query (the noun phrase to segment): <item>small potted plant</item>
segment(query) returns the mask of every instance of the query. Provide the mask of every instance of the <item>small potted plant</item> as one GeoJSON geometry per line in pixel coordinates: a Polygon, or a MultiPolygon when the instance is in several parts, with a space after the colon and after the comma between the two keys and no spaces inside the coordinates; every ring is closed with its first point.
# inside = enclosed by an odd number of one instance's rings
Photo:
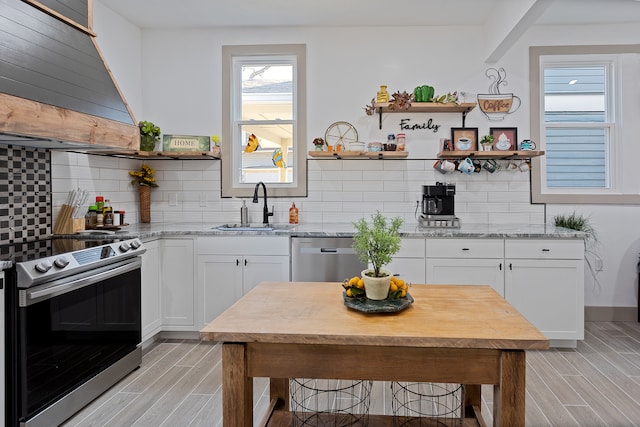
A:
{"type": "Polygon", "coordinates": [[[326,144],[323,138],[315,138],[313,141],[314,146],[316,151],[323,151],[326,144]]]}
{"type": "Polygon", "coordinates": [[[140,151],[153,151],[157,142],[159,142],[161,132],[160,128],[151,122],[147,121],[140,121],[138,125],[140,130],[140,151]]]}
{"type": "Polygon", "coordinates": [[[211,148],[212,154],[216,157],[220,157],[221,150],[220,147],[220,139],[219,135],[216,134],[211,136],[211,148]]]}
{"type": "Polygon", "coordinates": [[[484,152],[485,151],[491,151],[494,140],[494,136],[492,135],[484,135],[479,141],[484,152]]]}
{"type": "Polygon", "coordinates": [[[400,237],[399,230],[403,223],[403,219],[399,216],[389,220],[378,211],[372,217],[371,225],[363,218],[354,223],[356,231],[353,237],[353,248],[362,262],[365,262],[372,267],[361,272],[364,283],[366,297],[373,300],[382,300],[388,297],[392,273],[382,268],[391,262],[393,257],[400,249],[400,237]]]}

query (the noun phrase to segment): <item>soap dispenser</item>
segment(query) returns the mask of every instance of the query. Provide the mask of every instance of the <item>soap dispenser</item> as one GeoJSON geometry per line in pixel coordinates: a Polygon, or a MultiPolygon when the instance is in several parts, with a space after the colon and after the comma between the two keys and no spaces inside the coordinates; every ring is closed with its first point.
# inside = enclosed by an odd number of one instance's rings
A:
{"type": "Polygon", "coordinates": [[[295,203],[292,203],[292,205],[290,209],[289,210],[289,223],[292,224],[298,224],[298,209],[295,205],[295,203]]]}
{"type": "Polygon", "coordinates": [[[241,224],[242,226],[246,226],[249,225],[248,212],[248,208],[247,208],[245,200],[243,200],[243,203],[241,209],[241,224]]]}

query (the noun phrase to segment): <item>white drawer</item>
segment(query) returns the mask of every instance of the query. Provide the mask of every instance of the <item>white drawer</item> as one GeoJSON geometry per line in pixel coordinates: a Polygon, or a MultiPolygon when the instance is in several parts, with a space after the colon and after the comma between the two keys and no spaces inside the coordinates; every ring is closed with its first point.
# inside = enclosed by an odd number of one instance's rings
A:
{"type": "Polygon", "coordinates": [[[504,239],[490,239],[486,238],[470,239],[462,239],[450,238],[448,239],[427,239],[426,244],[427,254],[427,258],[474,258],[478,259],[485,258],[503,258],[504,254],[504,239]]]}
{"type": "Polygon", "coordinates": [[[412,238],[402,238],[400,251],[392,257],[409,258],[425,258],[425,238],[410,239],[412,238]]]}
{"type": "Polygon", "coordinates": [[[229,255],[289,255],[289,236],[210,236],[208,237],[198,237],[197,242],[197,254],[202,255],[206,254],[229,255]]]}
{"type": "Polygon", "coordinates": [[[583,259],[584,255],[584,241],[580,239],[505,239],[505,258],[536,259],[583,259]]]}

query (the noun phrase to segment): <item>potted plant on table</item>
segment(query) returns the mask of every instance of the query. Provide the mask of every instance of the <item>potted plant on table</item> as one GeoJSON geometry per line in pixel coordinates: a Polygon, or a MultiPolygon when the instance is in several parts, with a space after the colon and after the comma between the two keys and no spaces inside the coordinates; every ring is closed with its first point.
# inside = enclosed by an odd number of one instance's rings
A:
{"type": "Polygon", "coordinates": [[[149,121],[140,121],[138,125],[140,130],[140,151],[153,151],[157,142],[159,142],[160,138],[161,131],[159,127],[149,121]]]}
{"type": "Polygon", "coordinates": [[[387,299],[392,275],[391,272],[382,268],[391,262],[393,256],[400,250],[400,237],[399,230],[403,223],[403,219],[399,216],[389,220],[378,211],[372,217],[371,225],[363,218],[354,223],[356,231],[353,237],[353,248],[362,262],[365,262],[372,267],[361,272],[364,283],[366,297],[373,300],[387,299]]]}

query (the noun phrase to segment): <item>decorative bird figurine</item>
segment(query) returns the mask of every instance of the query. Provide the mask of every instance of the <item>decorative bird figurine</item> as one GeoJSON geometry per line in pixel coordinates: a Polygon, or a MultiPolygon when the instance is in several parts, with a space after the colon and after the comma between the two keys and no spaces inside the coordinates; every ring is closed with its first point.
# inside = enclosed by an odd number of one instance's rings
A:
{"type": "Polygon", "coordinates": [[[279,168],[286,168],[286,164],[284,160],[283,159],[283,153],[281,149],[277,148],[278,149],[275,149],[272,156],[272,160],[274,165],[279,168]]]}
{"type": "Polygon", "coordinates": [[[250,134],[248,138],[248,141],[246,146],[245,147],[244,152],[249,153],[256,151],[259,147],[258,137],[254,134],[250,134]]]}

